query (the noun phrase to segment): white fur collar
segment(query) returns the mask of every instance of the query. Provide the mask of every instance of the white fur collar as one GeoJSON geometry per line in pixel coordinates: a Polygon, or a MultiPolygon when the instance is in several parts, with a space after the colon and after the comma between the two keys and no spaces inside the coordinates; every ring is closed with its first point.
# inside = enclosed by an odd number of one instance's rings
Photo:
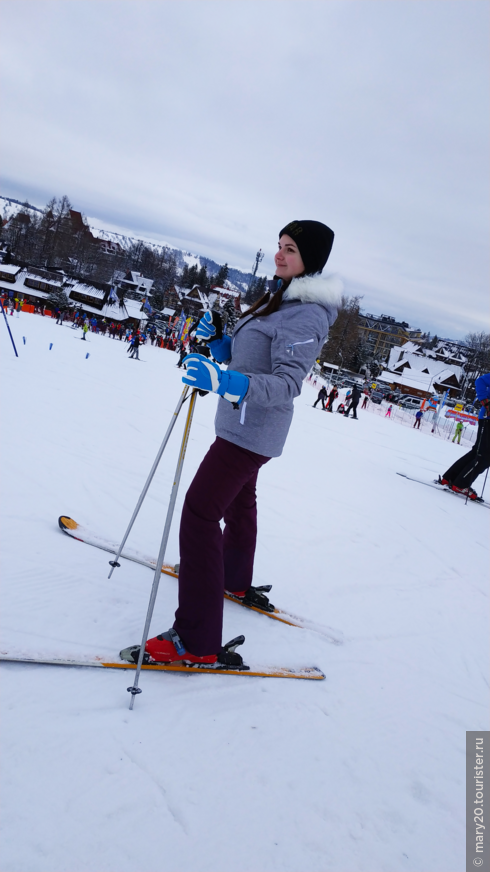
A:
{"type": "Polygon", "coordinates": [[[288,287],[284,293],[283,300],[298,300],[305,302],[333,306],[337,308],[340,306],[343,287],[342,281],[336,276],[330,276],[326,277],[319,274],[312,276],[305,276],[297,278],[293,278],[288,287]]]}

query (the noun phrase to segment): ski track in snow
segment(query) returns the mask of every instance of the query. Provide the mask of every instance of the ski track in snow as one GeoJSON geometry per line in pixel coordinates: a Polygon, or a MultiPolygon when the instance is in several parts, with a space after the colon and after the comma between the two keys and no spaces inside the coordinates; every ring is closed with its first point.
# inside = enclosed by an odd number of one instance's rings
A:
{"type": "MultiPolygon", "coordinates": [[[[464,866],[465,730],[487,728],[488,544],[486,511],[401,478],[396,472],[432,480],[466,449],[360,410],[358,423],[311,409],[318,391],[305,384],[283,456],[262,469],[258,485],[259,535],[255,572],[255,584],[273,583],[272,602],[332,636],[285,626],[226,602],[224,640],[245,633],[244,657],[252,664],[318,665],[328,677],[322,683],[143,673],[133,713],[128,711],[131,672],[2,663],[3,741],[1,872],[331,872],[454,872],[464,866]]],[[[1,650],[27,655],[73,657],[114,656],[122,647],[140,641],[154,573],[128,560],[108,579],[110,554],[69,539],[57,527],[58,516],[65,513],[111,540],[120,542],[182,390],[175,353],[144,347],[145,367],[126,367],[127,344],[91,334],[89,359],[76,331],[25,312],[9,321],[20,356],[16,360],[5,327],[0,350],[2,365],[2,468],[3,592],[1,650]]],[[[183,427],[179,420],[127,545],[149,555],[158,553],[183,427]]],[[[197,401],[175,516],[178,520],[185,491],[212,439],[216,397],[208,396],[197,401]]],[[[169,628],[177,602],[177,582],[162,576],[150,634],[169,628]]],[[[174,522],[167,552],[168,562],[178,562],[178,524],[174,522]]]]}

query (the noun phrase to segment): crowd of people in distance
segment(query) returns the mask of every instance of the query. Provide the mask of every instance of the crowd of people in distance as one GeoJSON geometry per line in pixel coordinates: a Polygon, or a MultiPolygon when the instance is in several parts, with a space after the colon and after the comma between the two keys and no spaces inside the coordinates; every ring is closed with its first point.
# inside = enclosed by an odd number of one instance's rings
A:
{"type": "MultiPolygon", "coordinates": [[[[345,396],[345,400],[340,402],[335,411],[342,414],[347,418],[352,410],[352,417],[357,419],[357,408],[362,394],[358,385],[354,385],[353,388],[348,390],[345,396]]],[[[333,405],[339,394],[337,387],[333,386],[329,393],[323,384],[318,394],[317,399],[313,405],[314,409],[320,401],[324,411],[330,412],[334,411],[333,405]]],[[[369,398],[366,393],[362,408],[366,407],[369,398]]],[[[313,383],[314,388],[317,383],[316,378],[313,383]]]]}
{"type": "MultiPolygon", "coordinates": [[[[156,325],[150,325],[144,330],[95,315],[90,316],[81,309],[62,309],[58,307],[49,310],[44,303],[34,303],[34,313],[53,318],[57,324],[62,326],[64,322],[70,322],[72,329],[80,329],[82,333],[82,340],[87,341],[87,333],[91,332],[129,343],[128,353],[130,358],[139,360],[139,349],[141,345],[147,344],[179,353],[179,368],[187,353],[195,351],[194,343],[188,339],[181,340],[178,336],[176,327],[168,325],[164,330],[157,330],[156,325]]],[[[21,314],[25,302],[22,298],[10,297],[5,293],[0,297],[5,312],[12,316],[21,314]]]]}
{"type": "MultiPolygon", "coordinates": [[[[437,483],[448,487],[472,500],[481,499],[471,485],[481,473],[488,469],[490,464],[490,372],[476,379],[475,388],[480,407],[478,413],[478,430],[475,443],[469,452],[457,460],[444,474],[439,476],[437,483]]],[[[359,386],[355,385],[346,392],[345,400],[340,402],[335,410],[347,417],[352,409],[353,417],[357,419],[357,407],[362,394],[359,386]]],[[[333,404],[339,393],[335,385],[329,392],[323,384],[313,405],[314,409],[321,402],[323,410],[333,412],[333,404]]],[[[464,423],[460,418],[456,424],[452,442],[461,445],[461,436],[464,430],[464,423]]],[[[422,420],[425,412],[420,408],[415,412],[413,428],[420,430],[422,420]]],[[[369,388],[365,385],[363,389],[364,397],[361,408],[365,410],[369,401],[369,388]]],[[[390,403],[385,412],[385,418],[391,418],[394,403],[390,403]]],[[[313,387],[317,387],[317,378],[310,375],[309,380],[313,387]]],[[[385,398],[390,401],[392,396],[388,393],[385,398]]]]}
{"type": "MultiPolygon", "coordinates": [[[[367,409],[370,399],[370,392],[367,386],[362,387],[354,384],[353,388],[348,389],[344,400],[340,400],[335,411],[348,417],[352,410],[352,418],[357,419],[357,408],[363,396],[361,409],[367,409]]],[[[334,412],[334,401],[340,396],[337,386],[333,385],[330,390],[323,384],[320,389],[316,401],[312,404],[315,409],[320,402],[323,411],[334,412]]],[[[458,419],[452,441],[461,444],[461,436],[464,430],[464,423],[458,419]]],[[[418,409],[415,414],[413,428],[420,430],[421,423],[425,413],[422,409],[418,409]]],[[[392,401],[385,411],[384,417],[391,418],[394,404],[392,401]]],[[[310,374],[308,380],[315,388],[318,383],[318,379],[310,374]]],[[[392,393],[386,393],[386,401],[395,399],[392,393]]]]}

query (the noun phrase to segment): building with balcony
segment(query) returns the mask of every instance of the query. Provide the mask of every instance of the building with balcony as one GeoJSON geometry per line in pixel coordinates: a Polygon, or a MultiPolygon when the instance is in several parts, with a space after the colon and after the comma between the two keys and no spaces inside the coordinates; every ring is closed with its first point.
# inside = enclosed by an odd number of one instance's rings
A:
{"type": "Polygon", "coordinates": [[[373,357],[380,359],[386,358],[393,347],[402,345],[412,339],[419,338],[423,335],[421,330],[411,328],[407,322],[398,322],[393,317],[384,315],[376,316],[369,314],[359,314],[359,332],[368,344],[373,357]]]}

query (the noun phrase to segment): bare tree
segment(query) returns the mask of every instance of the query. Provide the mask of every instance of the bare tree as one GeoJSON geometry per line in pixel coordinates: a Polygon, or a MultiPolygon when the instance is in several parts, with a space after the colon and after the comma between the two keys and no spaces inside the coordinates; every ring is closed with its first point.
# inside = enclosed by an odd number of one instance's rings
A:
{"type": "Polygon", "coordinates": [[[479,333],[469,333],[465,338],[465,342],[469,350],[468,363],[465,368],[468,376],[474,380],[481,375],[490,371],[490,333],[481,332],[479,333]]]}

